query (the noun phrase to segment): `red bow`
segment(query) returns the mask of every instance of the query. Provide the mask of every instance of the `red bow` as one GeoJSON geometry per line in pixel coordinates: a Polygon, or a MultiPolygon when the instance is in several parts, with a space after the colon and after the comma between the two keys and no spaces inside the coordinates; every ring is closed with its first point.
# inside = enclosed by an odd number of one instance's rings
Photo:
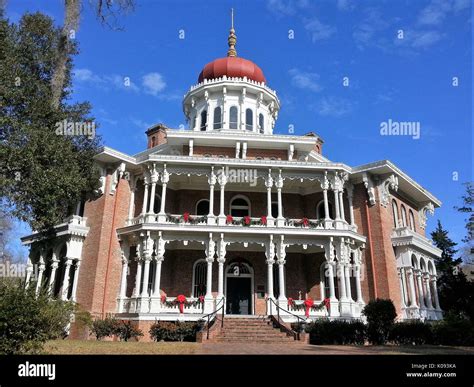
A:
{"type": "Polygon", "coordinates": [[[161,297],[161,303],[163,303],[163,305],[166,301],[166,295],[163,294],[161,297]]]}
{"type": "Polygon", "coordinates": [[[287,303],[288,301],[288,307],[294,306],[293,305],[294,301],[293,298],[288,298],[287,303]]]}
{"type": "Polygon", "coordinates": [[[199,299],[198,297],[200,303],[204,303],[204,296],[202,295],[200,297],[199,295],[199,299]]]}
{"type": "Polygon", "coordinates": [[[246,216],[245,215],[244,220],[245,225],[250,225],[251,221],[251,217],[250,216],[246,216]]]}
{"type": "Polygon", "coordinates": [[[188,222],[190,217],[190,216],[189,212],[185,212],[183,215],[183,218],[185,222],[188,222]]]}
{"type": "Polygon", "coordinates": [[[176,297],[176,300],[179,304],[179,309],[180,313],[184,313],[184,305],[186,302],[186,298],[185,296],[181,294],[176,297]]]}
{"type": "Polygon", "coordinates": [[[302,219],[302,222],[303,226],[307,227],[309,225],[309,221],[306,217],[302,219]]]}
{"type": "Polygon", "coordinates": [[[330,300],[329,298],[325,298],[324,300],[324,304],[328,312],[329,312],[330,308],[330,300]]]}
{"type": "Polygon", "coordinates": [[[267,218],[266,216],[262,216],[261,218],[261,222],[263,225],[267,225],[267,218]]]}
{"type": "Polygon", "coordinates": [[[231,215],[227,215],[226,219],[226,223],[228,224],[233,222],[233,217],[231,215]]]}
{"type": "Polygon", "coordinates": [[[313,299],[309,298],[304,301],[305,311],[305,316],[308,317],[309,317],[309,313],[312,306],[314,306],[314,302],[313,299]]]}

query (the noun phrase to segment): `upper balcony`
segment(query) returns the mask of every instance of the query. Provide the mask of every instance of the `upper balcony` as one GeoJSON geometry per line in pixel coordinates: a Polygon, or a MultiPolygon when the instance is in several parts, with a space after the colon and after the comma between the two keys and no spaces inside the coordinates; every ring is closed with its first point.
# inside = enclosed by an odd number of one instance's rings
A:
{"type": "Polygon", "coordinates": [[[394,229],[391,237],[393,246],[407,246],[409,245],[434,256],[441,256],[441,250],[434,246],[431,240],[416,232],[412,230],[407,226],[401,226],[394,229]]]}

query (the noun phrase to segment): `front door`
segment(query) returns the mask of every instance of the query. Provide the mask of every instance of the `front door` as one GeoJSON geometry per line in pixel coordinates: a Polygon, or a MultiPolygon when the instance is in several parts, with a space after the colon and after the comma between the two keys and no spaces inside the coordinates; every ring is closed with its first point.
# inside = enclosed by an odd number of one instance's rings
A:
{"type": "Polygon", "coordinates": [[[246,315],[250,315],[252,310],[251,305],[251,278],[242,277],[238,278],[227,277],[227,283],[226,308],[227,314],[246,315]]]}

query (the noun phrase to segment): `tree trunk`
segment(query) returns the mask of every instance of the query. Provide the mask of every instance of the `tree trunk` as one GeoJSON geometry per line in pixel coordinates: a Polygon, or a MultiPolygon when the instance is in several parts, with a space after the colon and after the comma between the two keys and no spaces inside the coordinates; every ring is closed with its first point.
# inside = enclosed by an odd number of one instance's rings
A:
{"type": "Polygon", "coordinates": [[[75,34],[79,26],[80,16],[81,0],[65,0],[65,16],[62,31],[61,41],[59,42],[58,51],[58,56],[56,65],[51,82],[52,92],[52,105],[54,108],[58,108],[61,101],[64,88],[64,83],[66,78],[67,64],[71,48],[70,39],[72,34],[75,34]]]}

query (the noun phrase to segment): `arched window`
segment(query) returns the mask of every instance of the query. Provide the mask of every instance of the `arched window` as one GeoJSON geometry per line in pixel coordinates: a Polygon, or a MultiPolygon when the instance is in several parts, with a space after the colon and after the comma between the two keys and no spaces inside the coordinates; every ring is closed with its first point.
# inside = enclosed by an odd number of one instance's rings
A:
{"type": "Polygon", "coordinates": [[[216,107],[214,110],[214,129],[221,129],[222,126],[221,107],[216,107]]]}
{"type": "Polygon", "coordinates": [[[201,112],[201,118],[200,129],[201,131],[205,131],[206,130],[207,122],[207,111],[205,110],[201,112]]]}
{"type": "Polygon", "coordinates": [[[246,129],[249,130],[253,130],[253,112],[250,108],[246,109],[246,129]]]}
{"type": "Polygon", "coordinates": [[[231,108],[230,106],[229,117],[229,125],[230,129],[237,129],[238,127],[238,110],[236,106],[232,106],[231,108]]]}
{"type": "MultiPolygon", "coordinates": [[[[317,204],[316,210],[317,218],[318,219],[325,219],[326,217],[324,203],[324,199],[317,204]]],[[[329,217],[330,219],[334,219],[333,214],[333,206],[331,202],[328,202],[329,212],[329,217]]]]}
{"type": "Polygon", "coordinates": [[[392,200],[392,210],[393,216],[394,228],[397,228],[398,226],[398,206],[395,200],[392,200]]]}
{"type": "Polygon", "coordinates": [[[260,133],[264,133],[264,117],[262,113],[260,113],[259,116],[259,127],[260,133]]]}
{"type": "Polygon", "coordinates": [[[193,286],[192,293],[194,297],[204,296],[206,292],[207,267],[207,262],[204,260],[199,260],[194,264],[193,275],[193,286]]]}
{"type": "Polygon", "coordinates": [[[232,199],[230,205],[230,214],[233,216],[239,217],[250,216],[250,205],[249,200],[241,196],[239,196],[232,199]]]}
{"type": "Polygon", "coordinates": [[[160,212],[161,208],[161,198],[159,194],[155,194],[155,198],[154,202],[153,211],[154,214],[158,214],[160,212]]]}
{"type": "Polygon", "coordinates": [[[401,207],[402,223],[403,227],[407,227],[407,215],[406,210],[404,205],[401,205],[401,207]]]}
{"type": "Polygon", "coordinates": [[[207,199],[203,199],[199,201],[198,202],[196,206],[196,215],[208,215],[209,213],[209,200],[207,199]]]}
{"type": "Polygon", "coordinates": [[[416,231],[415,226],[414,215],[412,210],[410,208],[409,212],[409,216],[410,228],[412,231],[416,231]]]}

